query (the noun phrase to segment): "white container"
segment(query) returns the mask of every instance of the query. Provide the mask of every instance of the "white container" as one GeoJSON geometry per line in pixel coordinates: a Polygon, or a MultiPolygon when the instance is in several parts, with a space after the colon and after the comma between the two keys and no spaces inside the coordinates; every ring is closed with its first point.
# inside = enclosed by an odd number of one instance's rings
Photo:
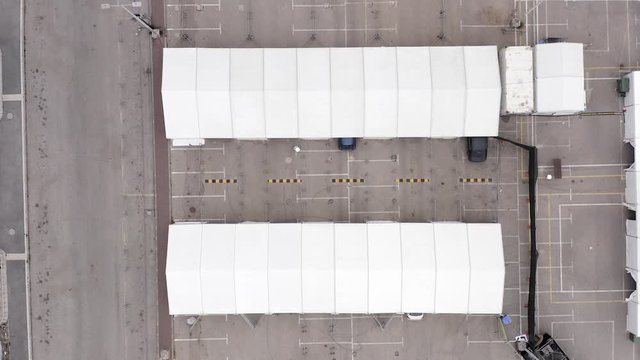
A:
{"type": "Polygon", "coordinates": [[[534,92],[533,69],[533,51],[531,47],[527,46],[512,46],[500,49],[499,55],[499,59],[501,75],[502,95],[501,100],[501,115],[522,114],[531,114],[534,110],[534,92]]]}

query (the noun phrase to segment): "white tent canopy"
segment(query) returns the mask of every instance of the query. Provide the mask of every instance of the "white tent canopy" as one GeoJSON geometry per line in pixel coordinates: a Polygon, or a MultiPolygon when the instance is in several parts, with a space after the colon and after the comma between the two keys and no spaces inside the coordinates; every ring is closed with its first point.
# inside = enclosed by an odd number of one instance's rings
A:
{"type": "Polygon", "coordinates": [[[625,169],[626,180],[625,195],[625,204],[631,209],[636,210],[640,201],[640,175],[636,165],[635,160],[640,159],[640,149],[637,145],[637,139],[640,138],[638,121],[640,121],[640,72],[635,71],[623,76],[629,80],[629,91],[624,98],[624,114],[625,128],[624,141],[630,143],[633,147],[634,156],[634,163],[629,168],[625,169]]]}
{"type": "MultiPolygon", "coordinates": [[[[640,246],[638,236],[640,233],[640,222],[633,220],[626,220],[626,271],[631,274],[634,279],[637,283],[640,272],[640,246]]],[[[638,292],[636,289],[627,300],[628,315],[627,316],[627,331],[628,331],[636,335],[640,334],[640,302],[638,298],[638,292]]]]}
{"type": "Polygon", "coordinates": [[[640,71],[634,71],[624,76],[629,82],[629,90],[624,98],[624,111],[625,131],[624,138],[626,142],[630,142],[635,147],[635,139],[640,138],[640,127],[638,123],[640,120],[640,71]]]}
{"type": "Polygon", "coordinates": [[[501,88],[496,46],[476,46],[472,47],[415,47],[236,49],[218,48],[164,48],[162,92],[167,139],[235,138],[240,139],[293,138],[316,139],[320,138],[361,137],[368,138],[498,136],[501,88]]]}
{"type": "Polygon", "coordinates": [[[538,44],[534,47],[535,99],[535,111],[539,114],[553,114],[557,115],[572,114],[584,111],[586,107],[586,93],[584,87],[584,74],[583,43],[566,43],[552,43],[538,44]]]}
{"type": "MultiPolygon", "coordinates": [[[[625,205],[636,212],[640,201],[640,177],[635,161],[640,159],[640,147],[637,147],[639,135],[637,132],[639,128],[637,123],[640,119],[640,72],[634,71],[624,76],[629,80],[629,92],[625,95],[624,102],[624,110],[625,132],[624,141],[629,143],[633,146],[634,158],[634,163],[629,168],[625,170],[626,184],[625,189],[625,205]]],[[[637,282],[640,274],[640,246],[639,242],[640,224],[637,220],[627,220],[626,225],[626,269],[637,282]]],[[[630,296],[627,300],[628,311],[627,320],[627,330],[637,336],[640,335],[640,303],[637,289],[630,296]]]]}
{"type": "Polygon", "coordinates": [[[504,262],[500,224],[372,222],[364,224],[306,223],[280,224],[256,223],[228,224],[170,224],[166,274],[170,314],[325,313],[404,313],[408,312],[474,314],[496,314],[502,311],[504,283],[504,262]]]}

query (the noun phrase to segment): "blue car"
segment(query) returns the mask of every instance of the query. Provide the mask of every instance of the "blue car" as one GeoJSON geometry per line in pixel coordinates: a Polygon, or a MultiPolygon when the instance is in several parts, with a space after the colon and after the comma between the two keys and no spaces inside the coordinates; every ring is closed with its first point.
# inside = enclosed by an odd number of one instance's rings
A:
{"type": "Polygon", "coordinates": [[[338,148],[341,150],[354,150],[356,147],[356,138],[339,138],[338,141],[338,148]]]}

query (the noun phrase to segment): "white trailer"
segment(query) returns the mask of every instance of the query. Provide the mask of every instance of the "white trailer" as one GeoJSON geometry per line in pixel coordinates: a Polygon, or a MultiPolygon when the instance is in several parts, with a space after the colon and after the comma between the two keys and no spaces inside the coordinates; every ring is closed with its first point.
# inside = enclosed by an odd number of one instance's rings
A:
{"type": "Polygon", "coordinates": [[[304,223],[272,224],[268,223],[206,224],[195,223],[170,225],[166,270],[169,310],[171,315],[226,314],[328,313],[423,313],[498,314],[502,312],[505,270],[500,224],[417,223],[374,222],[363,224],[327,223],[304,223]]]}
{"type": "Polygon", "coordinates": [[[527,46],[517,46],[507,47],[500,50],[500,59],[502,90],[501,115],[523,114],[552,115],[563,115],[576,114],[586,110],[586,96],[584,85],[583,45],[578,43],[545,43],[539,44],[532,48],[527,46]]]}
{"type": "Polygon", "coordinates": [[[501,75],[502,94],[501,105],[501,115],[530,114],[534,112],[534,89],[533,66],[533,49],[529,46],[511,46],[500,49],[499,56],[501,75]]]}
{"type": "Polygon", "coordinates": [[[462,47],[283,48],[279,49],[164,48],[162,95],[167,138],[189,143],[198,143],[194,139],[262,139],[285,138],[320,139],[345,137],[368,138],[423,137],[448,138],[467,136],[498,136],[500,104],[500,78],[496,46],[469,46],[462,47]]]}

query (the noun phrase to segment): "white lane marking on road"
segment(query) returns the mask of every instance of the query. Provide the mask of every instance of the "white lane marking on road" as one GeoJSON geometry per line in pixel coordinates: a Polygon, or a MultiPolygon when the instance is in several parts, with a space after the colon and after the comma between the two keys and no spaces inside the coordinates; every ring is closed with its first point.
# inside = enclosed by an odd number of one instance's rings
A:
{"type": "Polygon", "coordinates": [[[26,261],[27,259],[27,254],[25,253],[7,253],[6,256],[6,260],[9,261],[26,261]]]}
{"type": "Polygon", "coordinates": [[[2,101],[22,101],[24,97],[23,94],[3,94],[2,97],[2,101]]]}

